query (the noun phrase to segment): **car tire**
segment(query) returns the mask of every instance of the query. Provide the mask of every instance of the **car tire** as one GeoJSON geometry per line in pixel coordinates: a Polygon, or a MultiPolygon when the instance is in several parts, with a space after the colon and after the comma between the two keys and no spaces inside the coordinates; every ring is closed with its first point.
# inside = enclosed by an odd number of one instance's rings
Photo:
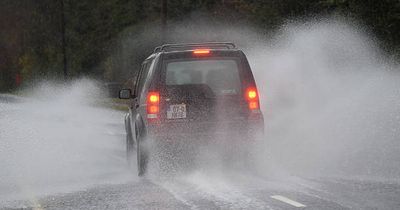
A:
{"type": "Polygon", "coordinates": [[[134,165],[134,159],[135,147],[131,132],[130,133],[128,129],[128,131],[126,131],[126,155],[127,163],[129,167],[133,167],[134,165]]]}
{"type": "Polygon", "coordinates": [[[255,168],[256,159],[255,156],[253,149],[250,145],[246,145],[244,149],[243,150],[242,156],[243,160],[243,168],[247,171],[253,171],[255,168]]]}
{"type": "Polygon", "coordinates": [[[138,176],[144,176],[146,172],[148,163],[148,153],[146,147],[144,146],[145,140],[145,138],[141,135],[139,134],[137,138],[137,164],[138,176]]]}
{"type": "Polygon", "coordinates": [[[264,134],[260,133],[256,135],[252,135],[248,137],[249,142],[245,145],[243,147],[243,158],[244,168],[249,171],[255,172],[258,168],[257,161],[258,163],[258,155],[263,152],[262,149],[263,147],[259,144],[261,144],[263,137],[263,135],[264,134]]]}

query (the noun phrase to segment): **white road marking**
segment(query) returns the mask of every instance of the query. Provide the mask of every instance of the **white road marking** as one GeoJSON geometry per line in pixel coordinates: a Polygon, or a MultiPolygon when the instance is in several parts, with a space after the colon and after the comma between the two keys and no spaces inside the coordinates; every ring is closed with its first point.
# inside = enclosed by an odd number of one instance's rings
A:
{"type": "Polygon", "coordinates": [[[305,207],[307,206],[296,201],[290,199],[286,197],[279,195],[272,195],[274,196],[269,196],[272,198],[286,203],[299,208],[305,207]]]}

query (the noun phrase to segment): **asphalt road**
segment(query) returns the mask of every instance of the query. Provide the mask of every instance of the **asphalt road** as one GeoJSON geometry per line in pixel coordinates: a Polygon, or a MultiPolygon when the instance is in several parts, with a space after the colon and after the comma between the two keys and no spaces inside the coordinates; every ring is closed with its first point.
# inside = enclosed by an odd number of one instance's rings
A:
{"type": "Polygon", "coordinates": [[[194,168],[175,173],[165,174],[150,173],[148,177],[138,178],[134,169],[126,169],[124,159],[124,142],[122,114],[107,113],[100,109],[83,111],[79,119],[77,115],[70,118],[69,109],[64,110],[65,116],[59,113],[59,107],[53,112],[49,109],[42,109],[46,111],[35,113],[28,107],[42,107],[46,105],[41,102],[39,104],[17,105],[1,104],[0,126],[10,128],[0,133],[0,149],[7,149],[1,154],[0,189],[0,209],[400,209],[400,182],[396,181],[342,177],[314,177],[305,175],[299,176],[274,172],[261,174],[226,168],[194,168]],[[32,131],[24,133],[11,125],[21,125],[20,116],[24,116],[24,122],[29,124],[30,119],[36,123],[28,126],[32,131]],[[64,133],[65,139],[61,138],[59,127],[65,128],[67,124],[70,128],[64,133]],[[34,144],[25,142],[28,134],[31,139],[39,139],[34,144]],[[93,125],[93,123],[105,118],[104,122],[116,122],[93,125]],[[10,196],[18,193],[22,190],[30,192],[20,196],[10,196]],[[56,144],[48,145],[55,137],[59,138],[56,144]],[[31,156],[22,157],[32,151],[39,151],[31,156]],[[56,136],[51,136],[47,130],[55,130],[56,136]],[[65,151],[66,159],[58,155],[65,151]],[[30,147],[26,150],[22,150],[21,146],[30,147]],[[87,131],[82,133],[78,132],[83,128],[87,131]],[[88,137],[72,141],[82,136],[88,137]],[[97,115],[99,119],[90,119],[97,115]],[[54,189],[41,191],[50,187],[54,189]],[[46,133],[40,132],[43,127],[46,133]],[[28,166],[23,164],[28,160],[28,166]],[[57,151],[59,145],[63,146],[57,151]],[[91,142],[96,142],[95,147],[91,142]]]}
{"type": "Polygon", "coordinates": [[[18,209],[22,208],[31,209],[301,209],[400,209],[400,184],[368,181],[353,181],[336,179],[324,180],[313,180],[294,178],[290,181],[272,180],[237,174],[231,175],[223,180],[219,176],[218,178],[201,174],[193,174],[181,178],[149,179],[136,179],[123,184],[107,185],[102,185],[75,192],[57,194],[43,197],[35,201],[14,201],[3,209],[18,209]]]}

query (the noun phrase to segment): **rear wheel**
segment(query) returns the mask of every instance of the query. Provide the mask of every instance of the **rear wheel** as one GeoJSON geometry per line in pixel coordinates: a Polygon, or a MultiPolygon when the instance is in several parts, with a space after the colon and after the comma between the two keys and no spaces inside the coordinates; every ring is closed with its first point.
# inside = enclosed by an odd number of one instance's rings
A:
{"type": "Polygon", "coordinates": [[[255,172],[258,168],[257,164],[258,160],[258,156],[259,154],[266,152],[261,149],[264,148],[262,144],[263,140],[263,130],[259,130],[255,132],[248,136],[248,140],[247,144],[243,145],[243,161],[245,169],[248,170],[255,172]]]}
{"type": "Polygon", "coordinates": [[[131,132],[127,131],[126,134],[126,154],[127,162],[129,167],[133,167],[134,163],[134,158],[135,146],[133,141],[131,132]]]}
{"type": "Polygon", "coordinates": [[[224,165],[230,169],[250,171],[254,169],[256,161],[255,154],[254,146],[255,142],[254,139],[248,136],[242,136],[244,137],[238,138],[229,144],[221,145],[220,150],[223,158],[221,159],[224,161],[224,165]]]}
{"type": "Polygon", "coordinates": [[[138,176],[142,176],[145,175],[147,169],[148,161],[148,153],[147,149],[144,144],[145,144],[145,138],[139,134],[138,133],[137,140],[137,162],[138,176]]]}
{"type": "Polygon", "coordinates": [[[147,169],[148,161],[148,153],[144,147],[142,145],[143,142],[138,141],[137,156],[137,161],[138,175],[141,176],[145,175],[147,169]]]}
{"type": "Polygon", "coordinates": [[[256,167],[255,163],[256,163],[255,153],[253,145],[253,142],[252,142],[249,144],[244,145],[242,152],[242,160],[243,168],[248,171],[253,171],[256,167]]]}

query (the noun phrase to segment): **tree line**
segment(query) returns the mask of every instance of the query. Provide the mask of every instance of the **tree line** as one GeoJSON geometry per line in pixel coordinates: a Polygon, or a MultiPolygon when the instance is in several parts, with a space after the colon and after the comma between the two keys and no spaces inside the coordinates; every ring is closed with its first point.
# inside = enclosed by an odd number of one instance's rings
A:
{"type": "MultiPolygon", "coordinates": [[[[11,91],[22,83],[46,77],[63,78],[63,57],[62,26],[65,25],[65,52],[67,59],[68,76],[72,78],[84,75],[106,80],[122,80],[124,76],[115,76],[112,72],[117,71],[113,62],[126,62],[125,68],[130,68],[146,56],[150,51],[137,48],[127,60],[118,60],[117,56],[110,57],[110,53],[118,55],[116,47],[119,38],[127,28],[131,28],[130,33],[140,32],[146,28],[149,23],[161,24],[161,0],[20,0],[0,0],[0,91],[11,91]]],[[[382,48],[392,54],[400,55],[400,0],[395,0],[168,0],[168,21],[178,22],[183,21],[194,12],[201,11],[214,19],[246,22],[268,34],[290,19],[339,14],[359,20],[370,29],[380,41],[382,48]]],[[[154,34],[155,40],[149,45],[156,45],[162,43],[162,34],[154,34]]],[[[151,48],[155,46],[144,46],[151,48]]]]}

